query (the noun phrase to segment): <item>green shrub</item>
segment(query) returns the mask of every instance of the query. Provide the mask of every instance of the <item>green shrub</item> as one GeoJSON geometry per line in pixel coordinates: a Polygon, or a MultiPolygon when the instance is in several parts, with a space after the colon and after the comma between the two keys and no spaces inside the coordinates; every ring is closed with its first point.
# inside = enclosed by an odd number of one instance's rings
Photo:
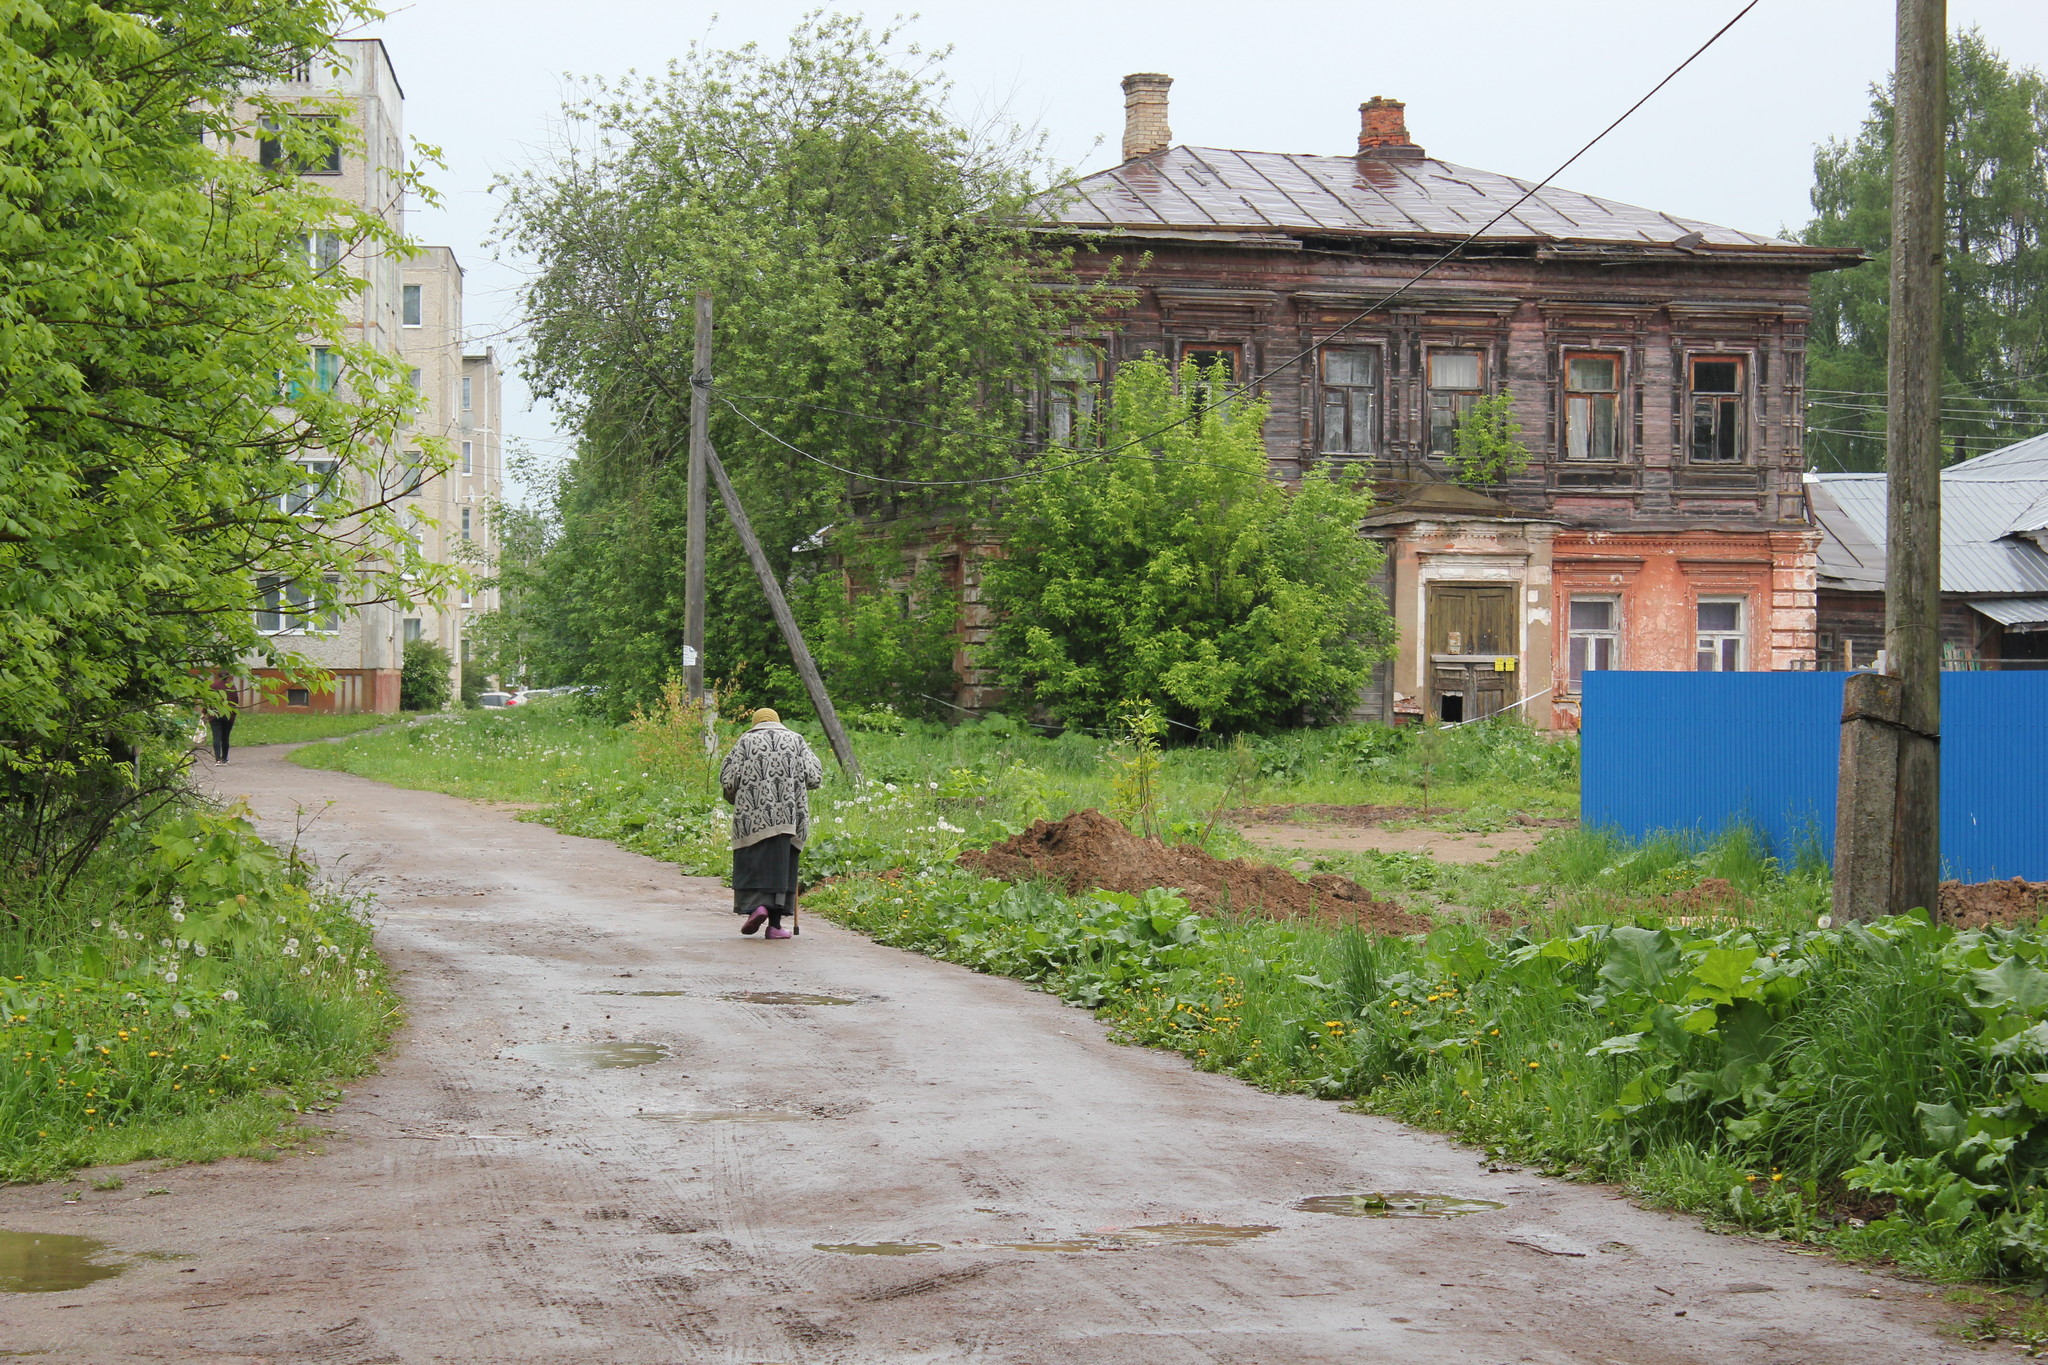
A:
{"type": "Polygon", "coordinates": [[[420,638],[404,642],[400,685],[400,705],[405,711],[439,711],[446,708],[450,700],[452,660],[447,650],[434,641],[420,638]]]}
{"type": "Polygon", "coordinates": [[[470,659],[462,662],[460,676],[460,703],[465,708],[473,709],[480,705],[480,698],[484,691],[490,690],[487,678],[486,665],[479,659],[470,659]]]}

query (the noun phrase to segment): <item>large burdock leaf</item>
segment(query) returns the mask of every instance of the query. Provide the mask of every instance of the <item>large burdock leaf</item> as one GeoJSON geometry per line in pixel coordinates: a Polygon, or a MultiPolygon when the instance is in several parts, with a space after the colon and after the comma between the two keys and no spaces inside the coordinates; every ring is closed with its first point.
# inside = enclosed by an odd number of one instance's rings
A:
{"type": "Polygon", "coordinates": [[[1617,926],[1611,933],[1608,956],[1598,971],[1601,978],[1620,990],[1653,994],[1678,964],[1681,956],[1679,947],[1667,932],[1631,926],[1617,926]]]}
{"type": "Polygon", "coordinates": [[[2031,1016],[2048,1009],[2048,974],[2014,957],[1989,970],[1973,970],[1970,974],[1982,1006],[2017,1009],[2031,1016]]]}

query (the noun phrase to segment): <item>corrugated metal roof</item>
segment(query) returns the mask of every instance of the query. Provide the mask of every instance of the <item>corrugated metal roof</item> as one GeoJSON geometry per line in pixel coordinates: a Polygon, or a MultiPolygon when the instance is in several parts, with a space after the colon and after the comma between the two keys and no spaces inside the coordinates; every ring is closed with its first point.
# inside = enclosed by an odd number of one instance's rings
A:
{"type": "MultiPolygon", "coordinates": [[[[1462,237],[1478,229],[1529,191],[1531,182],[1437,160],[1269,153],[1177,146],[1084,178],[1043,205],[1054,224],[1129,230],[1462,237]]],[[[1678,246],[1745,249],[1839,257],[1845,255],[1548,186],[1486,233],[1486,240],[1678,246]]]]}
{"type": "Polygon", "coordinates": [[[1970,601],[1971,608],[2008,628],[2033,629],[2048,628],[2048,596],[2041,597],[1981,599],[1970,601]]]}
{"type": "MultiPolygon", "coordinates": [[[[2048,437],[2038,437],[1945,469],[1942,473],[1942,591],[1951,593],[2021,595],[2048,594],[2048,550],[2016,531],[2048,498],[2048,437]]],[[[1887,486],[1882,474],[1811,475],[1810,502],[1824,538],[1817,558],[1820,575],[1845,587],[1861,587],[1882,578],[1887,528],[1887,486]],[[1859,540],[1874,548],[1874,555],[1859,548],[1859,540]]]]}

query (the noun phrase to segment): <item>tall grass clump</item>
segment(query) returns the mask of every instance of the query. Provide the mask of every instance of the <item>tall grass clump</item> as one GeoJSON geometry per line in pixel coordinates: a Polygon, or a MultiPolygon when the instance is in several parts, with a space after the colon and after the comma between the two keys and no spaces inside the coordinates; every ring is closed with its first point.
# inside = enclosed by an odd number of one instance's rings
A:
{"type": "Polygon", "coordinates": [[[149,1158],[196,1159],[275,1152],[280,1127],[296,1113],[332,1100],[331,1080],[367,1070],[397,1018],[361,901],[317,882],[311,865],[258,839],[244,809],[217,811],[191,801],[116,828],[75,878],[62,888],[20,869],[0,881],[0,1180],[43,1180],[80,1166],[149,1158]]]}

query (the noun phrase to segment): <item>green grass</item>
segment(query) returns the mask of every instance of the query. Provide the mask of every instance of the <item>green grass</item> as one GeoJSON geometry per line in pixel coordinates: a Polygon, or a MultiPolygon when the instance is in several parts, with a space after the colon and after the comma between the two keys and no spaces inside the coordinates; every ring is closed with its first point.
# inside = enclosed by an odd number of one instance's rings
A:
{"type": "Polygon", "coordinates": [[[370,1070],[399,1018],[361,902],[314,884],[311,868],[262,842],[240,814],[209,811],[194,804],[118,830],[61,894],[39,878],[0,886],[10,916],[0,923],[0,1180],[48,1180],[75,1168],[140,1160],[203,1161],[233,1155],[268,1156],[305,1138],[298,1115],[332,1105],[334,1080],[370,1070]]]}
{"type": "MultiPolygon", "coordinates": [[[[467,798],[535,805],[529,816],[570,833],[610,839],[707,875],[726,870],[723,815],[693,727],[636,732],[606,724],[568,699],[543,699],[517,710],[466,713],[295,752],[293,762],[467,798]]],[[[1090,807],[1114,809],[1128,750],[1106,739],[1072,732],[1050,738],[1003,719],[950,727],[884,717],[889,729],[856,730],[852,740],[871,783],[858,791],[827,758],[827,784],[813,801],[814,828],[805,863],[813,876],[944,864],[961,850],[1008,837],[1031,823],[1090,807]]],[[[1269,858],[1213,818],[1220,807],[1304,803],[1416,806],[1424,774],[1414,745],[1378,726],[1293,732],[1253,742],[1241,750],[1191,745],[1164,751],[1158,821],[1168,838],[1201,841],[1219,855],[1269,858]]],[[[1448,731],[1430,758],[1430,806],[1495,828],[1513,809],[1541,815],[1569,814],[1576,809],[1576,748],[1510,724],[1448,731]]],[[[822,756],[830,753],[813,726],[798,725],[822,756]]],[[[739,728],[720,726],[727,742],[739,728]]]]}
{"type": "Polygon", "coordinates": [[[370,714],[311,714],[250,712],[238,716],[232,738],[236,747],[305,742],[352,735],[370,729],[402,722],[407,718],[396,715],[370,714]]]}

